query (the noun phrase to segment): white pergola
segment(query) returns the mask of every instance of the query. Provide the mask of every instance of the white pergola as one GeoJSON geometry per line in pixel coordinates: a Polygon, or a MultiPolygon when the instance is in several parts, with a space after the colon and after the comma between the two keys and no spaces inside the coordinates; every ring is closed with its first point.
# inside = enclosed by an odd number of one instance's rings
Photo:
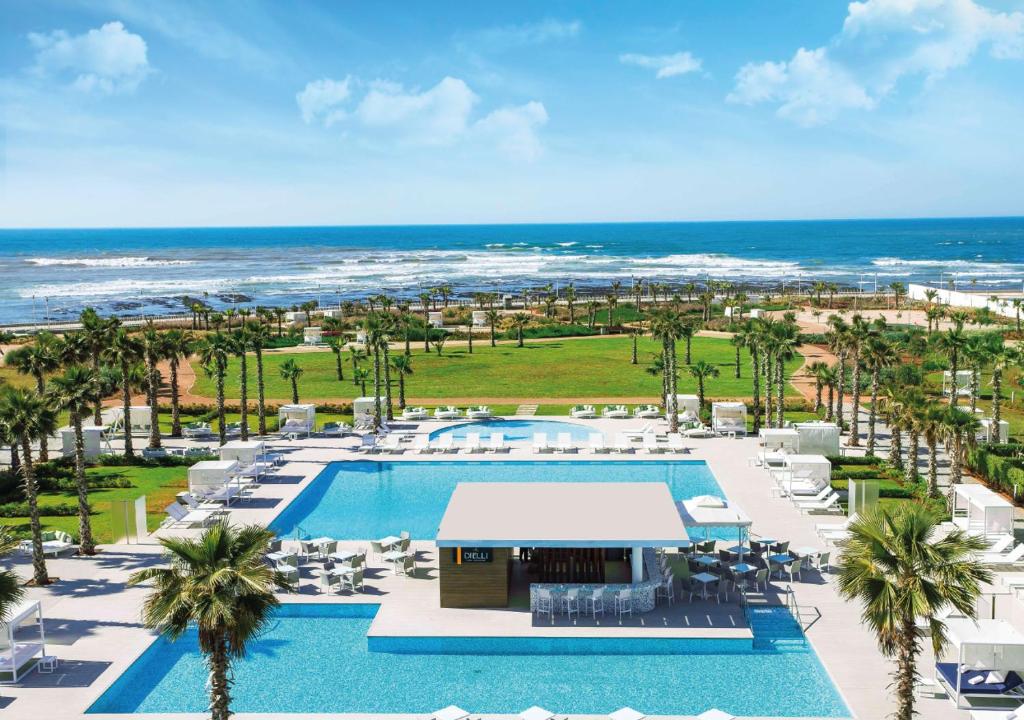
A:
{"type": "Polygon", "coordinates": [[[130,427],[126,428],[123,407],[116,407],[111,409],[111,417],[112,419],[111,428],[113,432],[129,432],[133,435],[140,434],[148,434],[151,429],[151,408],[146,405],[129,407],[129,423],[130,427]]]}
{"type": "Polygon", "coordinates": [[[952,512],[952,521],[960,528],[969,532],[990,535],[1012,534],[1014,529],[1014,505],[990,489],[982,485],[961,483],[954,486],[954,500],[952,512]]]}
{"type": "Polygon", "coordinates": [[[838,456],[840,452],[840,429],[836,423],[816,422],[809,422],[805,423],[799,423],[794,426],[799,435],[798,448],[800,453],[807,454],[816,454],[828,456],[838,456]]]}
{"type": "Polygon", "coordinates": [[[246,466],[255,464],[265,453],[265,442],[256,440],[248,441],[237,440],[228,442],[219,448],[220,461],[235,461],[240,464],[246,466]]]}
{"type": "Polygon", "coordinates": [[[315,404],[288,404],[280,406],[278,415],[280,433],[292,433],[308,435],[314,431],[316,416],[315,404]]]}
{"type": "Polygon", "coordinates": [[[694,419],[698,419],[700,410],[699,399],[697,395],[687,394],[677,394],[676,397],[677,412],[680,416],[686,413],[691,413],[694,419]]]}
{"type": "Polygon", "coordinates": [[[747,409],[745,404],[741,402],[713,402],[712,407],[712,431],[717,432],[732,432],[746,435],[746,419],[747,409]]]}
{"type": "Polygon", "coordinates": [[[13,683],[18,681],[19,671],[38,656],[43,657],[45,653],[45,637],[41,605],[40,601],[24,602],[11,611],[9,619],[3,623],[4,634],[7,646],[0,650],[0,675],[11,674],[11,680],[0,680],[4,683],[13,683]],[[39,632],[39,642],[28,643],[24,642],[16,642],[15,635],[17,628],[25,622],[35,616],[39,632]]]}
{"type": "MultiPolygon", "coordinates": [[[[947,655],[955,655],[955,660],[936,664],[935,680],[948,690],[951,699],[960,709],[962,697],[973,696],[991,698],[1002,697],[998,692],[981,692],[981,688],[974,688],[971,681],[976,675],[987,681],[989,672],[1003,674],[1024,672],[1024,636],[1007,621],[991,619],[973,620],[969,618],[948,618],[944,620],[947,638],[947,655]]],[[[982,681],[981,685],[990,684],[982,681]]]]}
{"type": "Polygon", "coordinates": [[[710,538],[710,531],[714,528],[736,528],[738,545],[742,545],[752,523],[751,519],[741,508],[718,496],[704,495],[675,503],[677,510],[688,533],[693,529],[702,530],[706,540],[710,538]]]}

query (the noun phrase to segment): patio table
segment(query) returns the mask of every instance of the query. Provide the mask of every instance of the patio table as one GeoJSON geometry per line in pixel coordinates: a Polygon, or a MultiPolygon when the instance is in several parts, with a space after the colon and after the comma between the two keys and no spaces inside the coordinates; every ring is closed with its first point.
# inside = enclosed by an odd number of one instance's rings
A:
{"type": "Polygon", "coordinates": [[[342,550],[331,554],[330,558],[335,560],[339,562],[345,562],[359,554],[352,551],[342,550]]]}
{"type": "Polygon", "coordinates": [[[703,572],[692,576],[693,580],[700,582],[702,586],[701,591],[701,595],[702,599],[707,599],[707,585],[718,580],[718,576],[707,572],[703,572]]]}
{"type": "Polygon", "coordinates": [[[731,567],[734,573],[741,574],[745,574],[756,570],[756,567],[745,563],[739,563],[731,567]]]}
{"type": "Polygon", "coordinates": [[[706,567],[714,566],[718,561],[716,559],[709,556],[703,555],[694,559],[694,561],[706,567]]]}
{"type": "Polygon", "coordinates": [[[819,555],[822,551],[818,548],[807,546],[790,549],[791,554],[801,558],[811,557],[819,555]]]}
{"type": "Polygon", "coordinates": [[[769,557],[769,561],[779,564],[783,564],[788,563],[795,559],[792,555],[788,554],[779,554],[773,555],[769,557]]]}
{"type": "Polygon", "coordinates": [[[378,540],[378,541],[382,547],[390,547],[401,541],[401,537],[390,535],[385,537],[378,540]]]}

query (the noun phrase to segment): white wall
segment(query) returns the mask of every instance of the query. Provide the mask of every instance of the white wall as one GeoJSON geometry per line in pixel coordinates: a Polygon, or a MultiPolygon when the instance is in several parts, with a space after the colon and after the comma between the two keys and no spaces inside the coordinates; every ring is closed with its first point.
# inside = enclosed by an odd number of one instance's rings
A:
{"type": "Polygon", "coordinates": [[[1001,299],[997,302],[990,301],[988,294],[973,294],[915,284],[908,284],[908,296],[912,299],[922,301],[927,300],[925,293],[929,290],[937,291],[936,302],[940,304],[960,307],[981,308],[987,308],[996,314],[1012,318],[1016,318],[1016,311],[1009,299],[1001,299]]]}

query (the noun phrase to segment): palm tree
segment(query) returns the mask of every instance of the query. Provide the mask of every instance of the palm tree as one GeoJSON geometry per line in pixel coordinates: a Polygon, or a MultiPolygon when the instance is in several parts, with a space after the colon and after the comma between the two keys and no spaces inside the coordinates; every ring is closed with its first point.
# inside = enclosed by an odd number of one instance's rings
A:
{"type": "MultiPolygon", "coordinates": [[[[382,331],[380,338],[381,361],[383,369],[383,384],[385,396],[386,421],[394,420],[392,394],[390,351],[390,339],[398,328],[393,315],[389,312],[384,312],[381,318],[382,331]]],[[[472,353],[472,328],[470,328],[469,352],[472,353]]]]}
{"type": "Polygon", "coordinates": [[[530,314],[519,312],[509,316],[508,321],[516,332],[517,342],[517,347],[521,348],[524,347],[524,329],[526,325],[530,320],[530,314]]]}
{"type": "MultiPolygon", "coordinates": [[[[353,374],[359,370],[359,363],[367,357],[365,350],[354,345],[348,347],[349,357],[352,365],[353,374]]],[[[357,380],[353,377],[353,384],[358,384],[357,380]]]]}
{"type": "Polygon", "coordinates": [[[922,408],[919,415],[919,424],[921,435],[925,441],[928,452],[928,495],[935,498],[939,495],[938,484],[938,444],[943,435],[945,427],[945,417],[942,409],[935,405],[929,405],[922,408]]]}
{"type": "Polygon", "coordinates": [[[564,294],[567,306],[569,317],[569,324],[575,324],[575,304],[577,296],[576,289],[571,281],[565,289],[564,294]]]}
{"type": "Polygon", "coordinates": [[[250,642],[267,628],[279,603],[274,592],[291,588],[284,577],[265,563],[263,557],[274,534],[265,528],[253,524],[237,529],[225,523],[219,523],[205,530],[199,538],[160,538],[170,561],[168,565],[140,570],[131,575],[128,585],[152,584],[153,588],[142,607],[145,626],[159,631],[174,642],[192,628],[197,630],[200,651],[205,655],[209,670],[210,713],[213,720],[229,720],[231,712],[232,661],[245,657],[250,642]]]}
{"type": "Polygon", "coordinates": [[[364,368],[357,368],[353,373],[353,383],[360,387],[360,394],[365,397],[367,392],[366,387],[366,383],[369,378],[369,371],[364,368]]]}
{"type": "Polygon", "coordinates": [[[990,361],[991,353],[994,347],[1003,345],[1003,338],[1001,333],[989,333],[989,334],[969,336],[965,345],[962,358],[971,375],[969,386],[969,408],[972,413],[976,411],[980,392],[980,384],[981,368],[990,361]]]}
{"type": "Polygon", "coordinates": [[[226,372],[229,358],[234,351],[234,344],[231,338],[218,331],[203,337],[199,342],[197,348],[200,360],[207,374],[215,377],[219,441],[221,446],[226,443],[226,422],[224,389],[226,372]]]}
{"type": "Polygon", "coordinates": [[[1002,382],[1003,372],[1010,367],[1021,364],[1024,359],[1019,349],[1006,346],[1000,338],[998,346],[991,349],[990,357],[992,378],[991,383],[993,389],[992,402],[992,417],[997,429],[1001,420],[1002,382]]]}
{"type": "Polygon", "coordinates": [[[868,338],[875,334],[870,325],[858,314],[853,316],[848,333],[848,346],[852,362],[851,399],[852,406],[850,424],[850,446],[855,447],[860,445],[859,431],[861,376],[862,359],[861,355],[863,347],[868,338]]]}
{"type": "Polygon", "coordinates": [[[796,348],[800,345],[799,334],[799,329],[795,322],[787,321],[775,325],[774,328],[771,346],[775,356],[776,384],[777,398],[776,411],[777,415],[776,422],[776,427],[783,427],[785,421],[784,414],[785,408],[784,397],[786,384],[785,373],[786,362],[794,358],[796,354],[796,348]]]}
{"type": "Polygon", "coordinates": [[[804,370],[805,375],[814,379],[815,385],[815,398],[813,410],[816,414],[822,407],[823,390],[825,385],[824,372],[828,367],[827,363],[820,361],[815,361],[808,364],[804,370]]]}
{"type": "Polygon", "coordinates": [[[754,435],[759,432],[761,424],[760,387],[761,376],[760,365],[760,335],[763,323],[759,320],[746,320],[733,337],[740,342],[742,346],[747,348],[751,358],[752,396],[753,429],[754,435]]]}
{"type": "Polygon", "coordinates": [[[835,390],[838,383],[838,364],[833,365],[829,365],[820,371],[821,381],[827,391],[825,422],[833,422],[835,415],[835,406],[834,402],[835,394],[835,390]]]}
{"type": "Polygon", "coordinates": [[[248,417],[248,352],[251,347],[251,336],[244,323],[231,335],[233,352],[239,359],[239,381],[240,437],[241,441],[247,441],[249,436],[248,417]]]}
{"type": "Polygon", "coordinates": [[[606,296],[606,300],[608,307],[608,321],[607,323],[608,327],[614,327],[614,317],[615,309],[618,303],[618,293],[611,293],[606,296]]]}
{"type": "Polygon", "coordinates": [[[141,349],[146,368],[146,393],[147,403],[150,408],[150,424],[149,449],[155,449],[160,448],[161,444],[159,425],[159,417],[158,396],[160,381],[160,376],[157,367],[158,361],[163,357],[165,349],[165,341],[163,336],[150,321],[141,334],[141,349]]]}
{"type": "Polygon", "coordinates": [[[732,335],[729,342],[733,345],[735,353],[735,363],[734,376],[737,380],[741,378],[741,350],[745,345],[745,341],[741,335],[737,332],[732,335]]]}
{"type": "Polygon", "coordinates": [[[246,324],[248,329],[250,346],[253,352],[256,364],[258,435],[263,436],[267,435],[265,397],[265,378],[264,373],[263,350],[270,342],[270,332],[268,327],[259,321],[251,321],[246,324]]]}
{"type": "Polygon", "coordinates": [[[104,353],[111,333],[117,323],[117,319],[107,320],[101,318],[93,308],[86,308],[80,315],[81,331],[83,342],[90,357],[91,365],[97,383],[96,390],[97,399],[93,411],[94,426],[102,426],[102,395],[99,384],[101,359],[104,353]]]}
{"type": "Polygon", "coordinates": [[[57,408],[68,412],[75,439],[75,476],[78,499],[79,515],[79,540],[81,553],[87,555],[95,555],[95,542],[91,531],[90,510],[88,499],[88,486],[85,470],[85,445],[83,431],[83,420],[88,417],[95,402],[96,384],[92,371],[84,366],[74,365],[68,368],[63,375],[53,378],[49,390],[57,408]]]}
{"type": "Polygon", "coordinates": [[[327,343],[335,357],[336,377],[339,382],[344,381],[343,360],[343,353],[345,349],[345,341],[343,337],[334,336],[327,339],[327,343]]]}
{"type": "MultiPolygon", "coordinates": [[[[46,392],[46,376],[60,367],[56,338],[51,332],[40,332],[33,343],[12,350],[5,355],[5,363],[14,368],[18,373],[31,376],[35,381],[37,393],[41,396],[46,392]]],[[[48,459],[48,438],[44,436],[39,438],[40,447],[39,452],[39,460],[45,463],[48,459]]]]}
{"type": "Polygon", "coordinates": [[[678,340],[687,325],[683,319],[682,313],[670,308],[655,309],[651,314],[650,331],[653,336],[661,341],[662,347],[664,379],[663,383],[666,412],[670,432],[678,432],[678,396],[677,391],[678,369],[676,346],[678,340]]]}
{"type": "Polygon", "coordinates": [[[283,321],[288,311],[282,307],[275,307],[273,311],[277,324],[277,336],[280,337],[283,335],[283,321]]]}
{"type": "Polygon", "coordinates": [[[692,340],[699,330],[699,326],[693,322],[683,322],[679,329],[679,338],[685,341],[685,355],[684,364],[690,365],[692,361],[692,340]]]}
{"type": "Polygon", "coordinates": [[[832,315],[829,319],[830,330],[826,332],[826,338],[830,347],[836,354],[839,361],[837,370],[836,407],[835,415],[837,424],[842,428],[843,424],[843,406],[847,361],[850,345],[850,327],[839,315],[832,315]]]}
{"type": "Polygon", "coordinates": [[[496,325],[500,322],[501,316],[497,310],[493,309],[486,310],[485,316],[489,326],[490,332],[490,347],[496,347],[496,325]]]}
{"type": "Polygon", "coordinates": [[[940,656],[946,642],[944,610],[953,608],[964,616],[975,617],[982,584],[992,581],[992,573],[973,556],[985,548],[985,541],[957,529],[941,539],[936,534],[938,520],[928,508],[916,503],[907,502],[858,517],[849,526],[850,537],[843,542],[843,550],[838,568],[838,588],[842,598],[860,601],[863,621],[874,631],[882,654],[897,661],[893,674],[898,720],[912,720],[915,714],[915,685],[922,633],[919,621],[927,621],[935,657],[940,656]]]}
{"type": "Polygon", "coordinates": [[[936,348],[945,353],[950,360],[950,375],[952,382],[952,389],[949,402],[950,406],[956,406],[958,399],[958,388],[957,375],[959,368],[959,362],[967,344],[967,338],[961,328],[954,327],[936,335],[933,342],[936,348]]]}
{"type": "Polygon", "coordinates": [[[111,333],[105,353],[108,361],[119,369],[121,378],[122,410],[122,419],[124,431],[124,454],[126,458],[134,458],[134,451],[131,430],[131,413],[132,367],[141,357],[142,349],[138,341],[124,327],[118,327],[111,333]]]}
{"type": "Polygon", "coordinates": [[[177,438],[181,437],[182,431],[180,416],[180,402],[179,371],[181,360],[189,356],[195,339],[193,335],[188,330],[172,329],[164,332],[164,342],[163,353],[168,363],[171,401],[171,437],[177,438]]]}
{"type": "Polygon", "coordinates": [[[0,400],[0,424],[4,425],[20,446],[20,467],[23,480],[23,491],[28,505],[33,556],[33,578],[37,586],[47,585],[49,581],[43,550],[42,533],[38,503],[38,487],[32,455],[32,441],[51,434],[56,430],[56,414],[45,397],[32,390],[14,389],[8,391],[0,400]]]}
{"type": "Polygon", "coordinates": [[[899,359],[897,353],[890,343],[880,336],[873,336],[868,338],[861,350],[861,354],[867,367],[871,373],[871,394],[868,423],[868,434],[866,452],[867,456],[874,456],[876,443],[876,429],[882,370],[895,364],[899,359]]]}
{"type": "Polygon", "coordinates": [[[413,370],[411,357],[406,355],[397,355],[392,357],[390,363],[398,378],[399,400],[399,408],[403,410],[406,406],[405,395],[405,377],[413,374],[413,370]]]}
{"type": "Polygon", "coordinates": [[[430,336],[430,330],[431,326],[429,320],[430,303],[433,296],[431,292],[423,292],[418,295],[423,315],[424,325],[424,352],[429,354],[430,348],[429,344],[430,336]]]}
{"type": "MultiPolygon", "coordinates": [[[[23,599],[25,594],[20,579],[14,571],[9,569],[2,569],[0,573],[0,623],[9,620],[11,611],[19,605],[23,599]]],[[[8,527],[0,526],[0,559],[8,557],[18,546],[20,541],[11,531],[8,527]]]]}
{"type": "Polygon", "coordinates": [[[697,391],[699,406],[703,412],[705,397],[705,384],[707,380],[718,377],[720,373],[717,367],[705,361],[701,360],[688,367],[688,373],[697,380],[697,391]]]}
{"type": "Polygon", "coordinates": [[[381,344],[386,342],[384,317],[380,314],[375,312],[369,312],[364,319],[363,329],[366,334],[366,341],[368,353],[372,353],[373,361],[374,414],[374,427],[380,427],[383,416],[383,410],[380,396],[382,379],[381,366],[381,344]]]}
{"type": "Polygon", "coordinates": [[[951,510],[955,485],[962,481],[962,471],[967,446],[973,442],[980,428],[980,423],[974,414],[952,407],[946,407],[943,415],[942,432],[943,440],[950,458],[950,483],[948,502],[951,510]]]}
{"type": "Polygon", "coordinates": [[[304,371],[295,361],[292,357],[282,362],[279,368],[279,373],[282,378],[290,383],[291,389],[291,401],[294,405],[299,403],[298,381],[304,371]]]}

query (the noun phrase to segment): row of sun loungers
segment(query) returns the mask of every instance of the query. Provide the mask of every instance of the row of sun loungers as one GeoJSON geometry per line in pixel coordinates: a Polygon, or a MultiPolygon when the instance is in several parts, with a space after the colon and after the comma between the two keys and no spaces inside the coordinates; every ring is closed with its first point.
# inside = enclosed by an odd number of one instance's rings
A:
{"type": "MultiPolygon", "coordinates": [[[[431,714],[431,720],[475,720],[475,716],[455,705],[450,705],[431,714]]],[[[557,715],[548,710],[538,706],[533,706],[518,714],[519,720],[564,720],[565,715],[557,715]]],[[[608,720],[645,720],[648,716],[630,707],[624,707],[607,715],[608,720]]],[[[735,720],[735,716],[714,708],[697,716],[699,720],[735,720]]]]}
{"type": "MultiPolygon", "coordinates": [[[[652,419],[661,417],[663,413],[657,405],[645,404],[636,406],[632,412],[624,405],[607,405],[600,411],[600,417],[608,419],[625,419],[629,418],[652,419]]],[[[570,411],[570,416],[579,419],[586,419],[599,417],[594,405],[574,405],[570,411]]]]}
{"type": "MultiPolygon", "coordinates": [[[[465,418],[475,420],[489,419],[495,416],[488,406],[484,405],[469,406],[464,412],[455,406],[438,406],[433,413],[433,417],[438,420],[452,420],[465,418]]],[[[409,421],[417,421],[428,420],[431,416],[430,411],[423,407],[408,407],[402,412],[401,419],[409,421]]]]}

